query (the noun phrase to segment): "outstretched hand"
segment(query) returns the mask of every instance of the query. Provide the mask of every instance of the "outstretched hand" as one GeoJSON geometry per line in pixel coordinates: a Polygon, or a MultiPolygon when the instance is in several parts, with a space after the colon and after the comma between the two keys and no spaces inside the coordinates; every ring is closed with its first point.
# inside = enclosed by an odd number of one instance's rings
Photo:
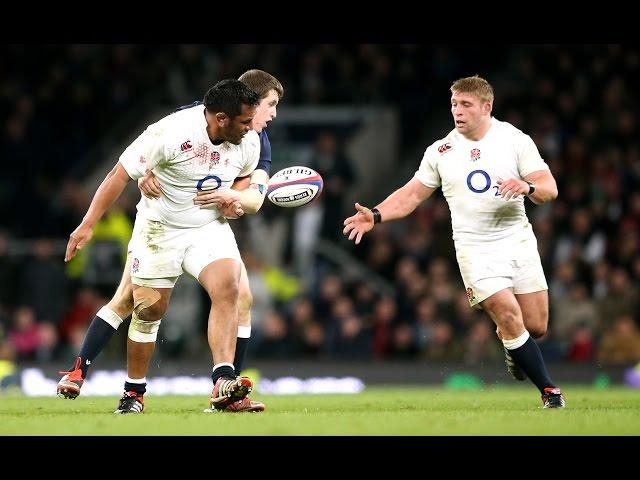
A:
{"type": "Polygon", "coordinates": [[[355,207],[358,212],[354,215],[345,219],[343,223],[345,226],[343,230],[343,234],[348,236],[349,240],[353,240],[355,237],[355,245],[359,244],[363,236],[368,232],[374,228],[374,218],[373,214],[369,208],[361,206],[359,203],[355,203],[355,207]]]}
{"type": "Polygon", "coordinates": [[[94,228],[80,224],[70,235],[65,254],[64,262],[69,262],[76,254],[80,250],[91,240],[93,233],[93,229],[94,228]]]}

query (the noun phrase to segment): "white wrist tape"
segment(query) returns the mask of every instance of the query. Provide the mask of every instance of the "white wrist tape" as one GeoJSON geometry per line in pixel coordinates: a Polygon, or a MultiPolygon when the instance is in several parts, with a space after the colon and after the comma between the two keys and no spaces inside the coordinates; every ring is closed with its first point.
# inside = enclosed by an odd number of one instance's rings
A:
{"type": "Polygon", "coordinates": [[[244,212],[250,214],[256,213],[261,207],[264,201],[266,195],[268,179],[268,175],[264,170],[260,169],[253,172],[250,178],[250,186],[246,189],[238,191],[240,202],[244,212]]]}

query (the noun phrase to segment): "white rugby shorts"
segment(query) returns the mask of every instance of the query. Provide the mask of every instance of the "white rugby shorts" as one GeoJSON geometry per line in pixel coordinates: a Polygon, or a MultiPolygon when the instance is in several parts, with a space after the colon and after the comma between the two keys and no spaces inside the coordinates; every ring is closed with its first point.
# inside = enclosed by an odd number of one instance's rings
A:
{"type": "Polygon", "coordinates": [[[157,221],[137,217],[128,249],[131,265],[130,271],[133,284],[147,287],[172,288],[181,274],[185,272],[197,279],[199,275],[206,266],[219,259],[230,258],[242,262],[234,235],[227,221],[223,219],[214,221],[200,227],[178,228],[169,226],[157,221]]]}
{"type": "Polygon", "coordinates": [[[492,242],[485,245],[474,245],[456,246],[456,256],[470,305],[474,307],[498,291],[512,287],[515,294],[524,294],[547,290],[548,286],[542,266],[535,236],[532,233],[523,237],[492,242]]]}

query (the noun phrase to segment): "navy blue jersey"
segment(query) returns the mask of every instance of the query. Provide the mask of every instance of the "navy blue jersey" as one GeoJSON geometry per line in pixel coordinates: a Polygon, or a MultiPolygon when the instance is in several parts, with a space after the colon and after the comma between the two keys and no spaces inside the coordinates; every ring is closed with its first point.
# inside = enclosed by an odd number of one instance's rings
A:
{"type": "Polygon", "coordinates": [[[271,145],[266,130],[261,130],[263,131],[259,134],[260,142],[260,154],[259,161],[255,169],[261,169],[265,171],[270,176],[271,164],[271,145]]]}
{"type": "MultiPolygon", "coordinates": [[[[261,148],[260,153],[259,161],[255,169],[261,169],[265,171],[270,176],[271,164],[271,147],[269,139],[265,129],[259,135],[261,148]]],[[[178,107],[174,112],[194,107],[199,105],[203,105],[203,101],[194,101],[193,103],[186,105],[178,107]]]]}

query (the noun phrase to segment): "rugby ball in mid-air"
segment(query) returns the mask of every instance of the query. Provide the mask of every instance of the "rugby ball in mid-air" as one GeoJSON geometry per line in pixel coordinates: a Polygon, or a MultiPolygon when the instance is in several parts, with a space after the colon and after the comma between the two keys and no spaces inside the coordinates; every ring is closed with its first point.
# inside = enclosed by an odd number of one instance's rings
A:
{"type": "Polygon", "coordinates": [[[302,166],[291,166],[283,169],[274,174],[270,179],[268,184],[267,197],[273,204],[283,207],[289,208],[302,206],[310,202],[319,196],[323,188],[323,179],[316,171],[310,168],[302,166]]]}

